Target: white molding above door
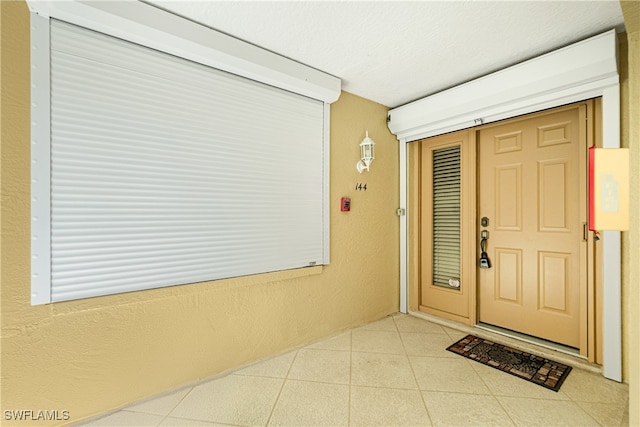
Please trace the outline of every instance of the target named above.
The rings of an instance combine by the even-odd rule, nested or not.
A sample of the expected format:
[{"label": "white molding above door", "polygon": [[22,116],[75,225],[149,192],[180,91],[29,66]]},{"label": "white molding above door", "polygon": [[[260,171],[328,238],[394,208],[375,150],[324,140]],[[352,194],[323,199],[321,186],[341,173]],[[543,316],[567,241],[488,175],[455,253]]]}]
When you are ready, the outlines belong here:
[{"label": "white molding above door", "polygon": [[[421,139],[588,99],[602,97],[603,113],[603,147],[616,148],[620,146],[620,125],[619,82],[617,58],[617,39],[614,29],[604,33],[477,79],[391,110],[388,114],[388,127],[400,141],[400,207],[406,210],[408,206],[406,144]],[[620,240],[620,232],[608,231],[604,233],[605,256],[603,261],[604,279],[603,336],[604,361],[603,372],[605,377],[618,381],[622,380]],[[407,313],[408,272],[408,215],[401,217],[400,253],[401,277],[400,289],[401,311]]]},{"label": "white molding above door", "polygon": [[605,33],[546,54],[399,107],[389,110],[388,128],[401,140],[412,141],[542,110],[603,95],[603,89],[618,85],[616,37],[614,29]]}]

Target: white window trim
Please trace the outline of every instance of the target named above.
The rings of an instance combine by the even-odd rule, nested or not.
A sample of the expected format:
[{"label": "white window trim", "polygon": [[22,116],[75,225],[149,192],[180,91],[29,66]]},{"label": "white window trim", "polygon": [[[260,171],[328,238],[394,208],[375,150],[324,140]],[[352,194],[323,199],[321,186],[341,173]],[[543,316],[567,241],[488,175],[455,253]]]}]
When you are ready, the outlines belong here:
[{"label": "white window trim", "polygon": [[[602,34],[419,100],[389,111],[389,128],[397,137],[400,143],[400,207],[406,209],[408,205],[407,144],[413,141],[450,132],[596,97],[602,97],[603,115],[603,148],[616,148],[620,147],[620,106],[619,79],[617,65],[617,41],[615,31],[611,30]],[[603,376],[616,381],[622,381],[621,306],[621,264],[620,231],[605,231],[603,241],[604,298],[603,305]],[[408,216],[401,217],[400,248],[401,281],[400,286],[400,310],[405,314],[408,309],[407,297],[408,287]]]},{"label": "white window trim", "polygon": [[[36,280],[38,276],[51,270],[48,254],[51,246],[50,224],[47,220],[51,202],[50,193],[50,44],[49,19],[54,18],[129,41],[243,77],[312,98],[324,102],[324,159],[323,220],[325,224],[323,234],[324,250],[322,264],[329,264],[329,246],[330,242],[329,225],[329,118],[330,104],[339,98],[341,91],[341,79],[289,59],[139,1],[98,2],[41,0],[27,0],[31,13],[31,149],[32,172],[31,195],[31,262],[32,279],[31,304],[41,304],[50,302],[51,290],[47,280]],[[40,171],[37,175],[33,173],[36,163]]]}]

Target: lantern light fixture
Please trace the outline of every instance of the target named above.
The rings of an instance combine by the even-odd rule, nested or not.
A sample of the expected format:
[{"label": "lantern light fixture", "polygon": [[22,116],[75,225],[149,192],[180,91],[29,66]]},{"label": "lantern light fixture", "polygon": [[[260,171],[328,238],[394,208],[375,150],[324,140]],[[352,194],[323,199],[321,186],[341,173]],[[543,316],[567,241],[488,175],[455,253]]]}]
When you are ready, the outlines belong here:
[{"label": "lantern light fixture", "polygon": [[374,149],[375,143],[368,135],[368,131],[366,131],[366,135],[360,144],[361,159],[358,162],[356,166],[359,173],[361,173],[365,170],[369,171],[370,164],[375,158],[375,151]]}]

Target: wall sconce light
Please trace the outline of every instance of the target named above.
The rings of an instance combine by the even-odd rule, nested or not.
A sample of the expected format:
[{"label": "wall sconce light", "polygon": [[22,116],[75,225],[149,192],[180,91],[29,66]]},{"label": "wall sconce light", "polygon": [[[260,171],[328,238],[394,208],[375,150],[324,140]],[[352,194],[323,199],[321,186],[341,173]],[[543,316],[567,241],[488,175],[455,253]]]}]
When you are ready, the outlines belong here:
[{"label": "wall sconce light", "polygon": [[375,158],[375,153],[374,148],[375,144],[373,140],[368,136],[368,131],[366,131],[366,135],[360,144],[361,159],[357,164],[357,169],[360,174],[365,170],[369,171],[370,164]]}]

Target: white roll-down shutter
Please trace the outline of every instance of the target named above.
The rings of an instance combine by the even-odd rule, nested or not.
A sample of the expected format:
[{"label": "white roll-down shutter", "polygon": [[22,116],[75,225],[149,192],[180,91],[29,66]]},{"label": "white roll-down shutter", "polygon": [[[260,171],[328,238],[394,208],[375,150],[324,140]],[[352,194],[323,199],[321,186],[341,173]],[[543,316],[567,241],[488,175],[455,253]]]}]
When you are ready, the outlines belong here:
[{"label": "white roll-down shutter", "polygon": [[52,19],[51,32],[51,301],[59,301],[303,267],[323,263],[324,103],[82,28]]}]

